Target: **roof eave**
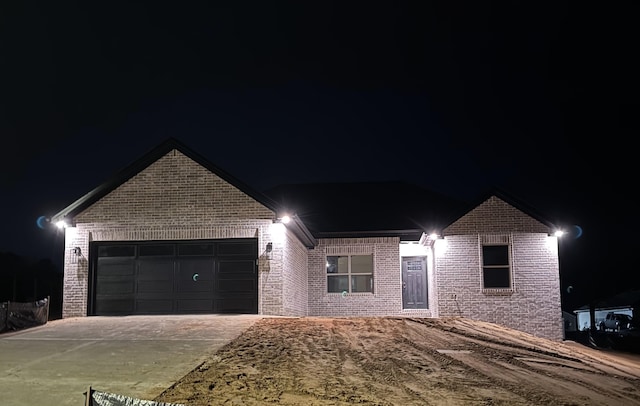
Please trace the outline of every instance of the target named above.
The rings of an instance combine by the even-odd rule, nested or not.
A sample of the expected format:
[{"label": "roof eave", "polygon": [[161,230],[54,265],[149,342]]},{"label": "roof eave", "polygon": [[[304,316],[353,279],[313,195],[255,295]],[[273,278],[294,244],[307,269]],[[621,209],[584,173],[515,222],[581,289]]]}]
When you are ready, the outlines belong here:
[{"label": "roof eave", "polygon": [[316,232],[315,235],[318,239],[339,238],[362,238],[385,237],[398,237],[417,241],[424,232],[422,229],[400,229],[398,230],[377,230],[355,231],[345,231],[323,232]]},{"label": "roof eave", "polygon": [[287,229],[291,230],[302,243],[307,248],[314,248],[317,244],[317,240],[298,216],[294,216],[289,223],[286,224]]}]

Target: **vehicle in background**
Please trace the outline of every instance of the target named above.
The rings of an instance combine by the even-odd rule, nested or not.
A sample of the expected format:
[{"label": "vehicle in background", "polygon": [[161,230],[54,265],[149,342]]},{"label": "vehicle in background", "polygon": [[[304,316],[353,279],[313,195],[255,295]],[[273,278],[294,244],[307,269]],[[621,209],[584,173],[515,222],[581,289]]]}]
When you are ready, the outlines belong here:
[{"label": "vehicle in background", "polygon": [[603,320],[599,322],[598,326],[600,331],[611,331],[618,332],[632,328],[632,319],[630,315],[624,314],[619,313],[609,312]]}]

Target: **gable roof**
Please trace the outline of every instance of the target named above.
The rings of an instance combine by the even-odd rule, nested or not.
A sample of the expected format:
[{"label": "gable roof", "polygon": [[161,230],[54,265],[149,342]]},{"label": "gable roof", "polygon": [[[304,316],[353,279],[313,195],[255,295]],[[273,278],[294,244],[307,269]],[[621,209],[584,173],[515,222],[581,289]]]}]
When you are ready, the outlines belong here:
[{"label": "gable roof", "polygon": [[452,221],[445,225],[443,229],[450,226],[461,217],[470,212],[488,200],[492,197],[496,197],[544,225],[553,230],[557,228],[557,225],[551,222],[534,207],[527,203],[522,199],[498,187],[494,186],[480,194],[478,198],[470,202],[457,213],[457,215],[452,217]]},{"label": "gable roof", "polygon": [[[281,211],[276,203],[263,194],[258,192],[220,168],[173,137],[170,137],[106,181],[51,217],[52,224],[60,220],[72,218],[126,182],[165,155],[175,149],[249,196],[278,215]],[[306,227],[299,218],[293,218],[294,222],[290,227],[293,231],[307,247],[315,246],[315,241]]]},{"label": "gable roof", "polygon": [[281,185],[263,192],[281,206],[297,214],[304,222],[316,238],[361,237],[396,236],[417,240],[425,232],[436,230],[453,219],[453,215],[458,214],[464,204],[455,199],[406,182],[391,181],[387,182],[321,183]]},{"label": "gable roof", "polygon": [[529,206],[503,191],[495,188],[487,192],[471,206],[463,201],[408,183],[395,181],[389,182],[319,183],[281,185],[261,193],[253,189],[217,166],[176,139],[170,137],[106,181],[51,217],[52,222],[72,218],[173,150],[177,150],[272,211],[278,216],[285,213],[292,213],[293,224],[288,226],[308,248],[316,245],[315,238],[397,236],[409,239],[418,239],[424,233],[439,232],[492,196],[499,198],[549,227],[555,227]]},{"label": "gable roof", "polygon": [[254,190],[222,169],[213,164],[201,155],[192,150],[175,138],[168,138],[163,142],[103,183],[80,198],[59,212],[52,216],[52,222],[71,217],[72,218],[133,177],[145,169],[153,163],[174,149],[179,151],[205,168],[243,192],[274,212],[278,211],[277,205],[270,199],[264,195]]}]

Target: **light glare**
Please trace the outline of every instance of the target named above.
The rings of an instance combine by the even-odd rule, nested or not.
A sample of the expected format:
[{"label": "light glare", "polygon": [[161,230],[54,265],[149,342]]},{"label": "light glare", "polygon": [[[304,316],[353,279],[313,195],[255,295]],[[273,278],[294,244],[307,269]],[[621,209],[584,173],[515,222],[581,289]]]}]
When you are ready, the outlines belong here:
[{"label": "light glare", "polygon": [[435,257],[441,257],[446,253],[448,244],[446,239],[439,239],[434,242]]},{"label": "light glare", "polygon": [[270,231],[270,235],[271,241],[275,244],[281,244],[283,243],[285,239],[286,229],[283,223],[274,223],[269,225]]}]

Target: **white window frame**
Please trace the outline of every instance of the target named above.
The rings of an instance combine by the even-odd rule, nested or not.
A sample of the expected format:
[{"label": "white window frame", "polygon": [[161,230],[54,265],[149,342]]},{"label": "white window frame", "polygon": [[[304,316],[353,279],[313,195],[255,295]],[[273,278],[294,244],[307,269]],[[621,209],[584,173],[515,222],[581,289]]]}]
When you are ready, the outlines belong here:
[{"label": "white window frame", "polygon": [[[356,249],[351,249],[345,250],[344,247],[330,247],[325,250],[325,266],[324,270],[325,278],[325,293],[331,295],[349,294],[364,295],[372,295],[375,291],[375,256],[372,247],[359,247]],[[348,257],[348,273],[328,273],[328,257]],[[352,273],[352,256],[371,256],[371,272],[364,273],[362,272]],[[361,292],[352,292],[352,276],[367,276],[371,275],[370,291]],[[348,291],[338,292],[329,292],[329,277],[347,276],[349,289]]]}]

